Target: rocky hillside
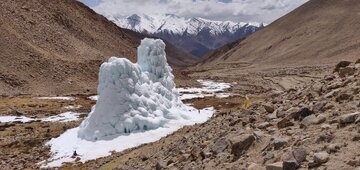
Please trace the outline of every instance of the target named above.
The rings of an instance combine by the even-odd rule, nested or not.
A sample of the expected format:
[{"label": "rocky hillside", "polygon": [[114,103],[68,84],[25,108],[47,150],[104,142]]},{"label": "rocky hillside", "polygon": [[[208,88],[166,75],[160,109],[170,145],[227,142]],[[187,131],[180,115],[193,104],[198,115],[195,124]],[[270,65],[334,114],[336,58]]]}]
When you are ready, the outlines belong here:
[{"label": "rocky hillside", "polygon": [[222,67],[226,63],[248,63],[255,67],[289,66],[319,65],[326,64],[334,64],[342,59],[356,59],[360,51],[358,39],[360,38],[358,31],[360,28],[360,23],[358,22],[360,15],[355,15],[360,7],[360,1],[354,0],[341,1],[335,0],[311,0],[297,9],[257,32],[249,36],[243,41],[231,49],[219,55],[208,58],[208,61],[204,61],[205,65],[211,66],[218,65]]},{"label": "rocky hillside", "polygon": [[[0,95],[11,95],[22,94],[43,95],[73,93],[96,93],[98,68],[101,63],[111,56],[127,56],[130,60],[135,61],[136,48],[140,42],[137,39],[102,16],[97,14],[86,6],[76,0],[56,0],[52,1],[42,0],[17,1],[9,0],[1,1],[0,8],[0,35],[0,59],[2,63],[0,66]],[[169,63],[173,66],[184,66],[194,63],[196,59],[184,59],[184,57],[193,57],[185,54],[174,47],[169,49],[173,52],[168,57]],[[180,59],[185,62],[179,63]]]},{"label": "rocky hillside", "polygon": [[263,24],[257,23],[246,23],[242,22],[238,23],[230,21],[214,21],[202,18],[186,18],[177,16],[172,14],[157,15],[135,14],[127,17],[115,16],[107,16],[107,18],[123,28],[125,28],[152,36],[159,37],[168,41],[180,48],[196,56],[201,57],[203,56],[212,50],[216,49],[224,45],[238,40],[247,36],[264,27]]},{"label": "rocky hillside", "polygon": [[[271,96],[262,100],[246,97],[241,105],[229,107],[223,106],[209,121],[204,124],[186,127],[171,135],[157,142],[121,153],[114,154],[108,157],[78,165],[84,169],[102,168],[107,169],[231,169],[267,170],[318,169],[353,169],[360,168],[360,156],[358,150],[360,146],[360,114],[359,110],[360,104],[360,59],[355,63],[343,61],[338,64],[335,69],[319,79],[307,84],[303,88],[292,89],[282,92],[272,92]],[[64,166],[65,169],[75,169],[80,168],[72,166]]]}]

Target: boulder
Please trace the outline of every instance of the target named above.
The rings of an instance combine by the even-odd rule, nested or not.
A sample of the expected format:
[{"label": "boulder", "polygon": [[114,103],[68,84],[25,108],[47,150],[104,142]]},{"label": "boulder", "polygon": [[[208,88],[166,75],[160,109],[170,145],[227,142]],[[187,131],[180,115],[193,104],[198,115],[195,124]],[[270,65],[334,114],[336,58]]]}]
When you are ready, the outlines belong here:
[{"label": "boulder", "polygon": [[255,136],[250,134],[246,134],[242,135],[234,136],[229,139],[231,147],[231,152],[235,157],[235,159],[238,159],[246,150],[250,148],[250,146],[254,143],[255,139]]}]

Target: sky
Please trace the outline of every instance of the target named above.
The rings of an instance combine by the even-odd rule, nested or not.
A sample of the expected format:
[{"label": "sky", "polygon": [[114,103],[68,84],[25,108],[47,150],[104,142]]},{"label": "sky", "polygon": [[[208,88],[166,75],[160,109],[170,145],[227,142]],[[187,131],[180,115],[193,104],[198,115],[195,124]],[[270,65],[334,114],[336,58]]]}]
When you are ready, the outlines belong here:
[{"label": "sky", "polygon": [[111,15],[112,16],[126,16],[134,14],[173,14],[187,18],[196,17],[200,17],[215,20],[223,21],[228,20],[236,22],[256,22],[269,24],[270,23],[284,15],[308,1],[309,0],[79,0],[94,9],[97,12],[105,16]]}]

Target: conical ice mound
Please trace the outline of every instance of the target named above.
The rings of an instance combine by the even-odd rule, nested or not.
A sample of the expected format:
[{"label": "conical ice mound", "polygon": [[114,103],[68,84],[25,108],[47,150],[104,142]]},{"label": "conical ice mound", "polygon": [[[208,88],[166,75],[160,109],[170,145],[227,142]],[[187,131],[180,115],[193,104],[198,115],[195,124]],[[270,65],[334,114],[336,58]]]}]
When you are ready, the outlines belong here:
[{"label": "conical ice mound", "polygon": [[183,112],[185,106],[180,100],[173,80],[174,76],[171,72],[172,70],[167,63],[165,51],[165,45],[162,40],[144,39],[138,49],[138,62],[135,64],[124,58],[111,57],[107,62],[103,63],[100,68],[98,92],[99,98],[88,117],[81,124],[78,134],[79,137],[90,141],[111,139],[118,136],[136,132],[140,132],[166,126],[167,121],[174,119],[187,119]]}]

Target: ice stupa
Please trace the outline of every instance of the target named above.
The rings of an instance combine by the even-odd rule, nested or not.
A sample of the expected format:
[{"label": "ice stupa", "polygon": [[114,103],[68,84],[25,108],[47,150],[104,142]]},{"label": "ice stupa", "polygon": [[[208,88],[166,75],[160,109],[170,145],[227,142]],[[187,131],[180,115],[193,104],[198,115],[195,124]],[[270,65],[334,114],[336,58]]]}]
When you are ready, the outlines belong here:
[{"label": "ice stupa", "polygon": [[120,135],[125,135],[131,133],[140,132],[165,126],[169,120],[180,119],[188,119],[184,113],[186,108],[179,98],[175,85],[171,67],[167,63],[165,49],[165,45],[162,40],[148,39],[141,40],[141,44],[138,48],[138,63],[133,63],[125,58],[120,58],[112,57],[100,67],[98,91],[99,98],[88,117],[83,121],[78,132],[78,137],[91,141],[112,139]]}]

